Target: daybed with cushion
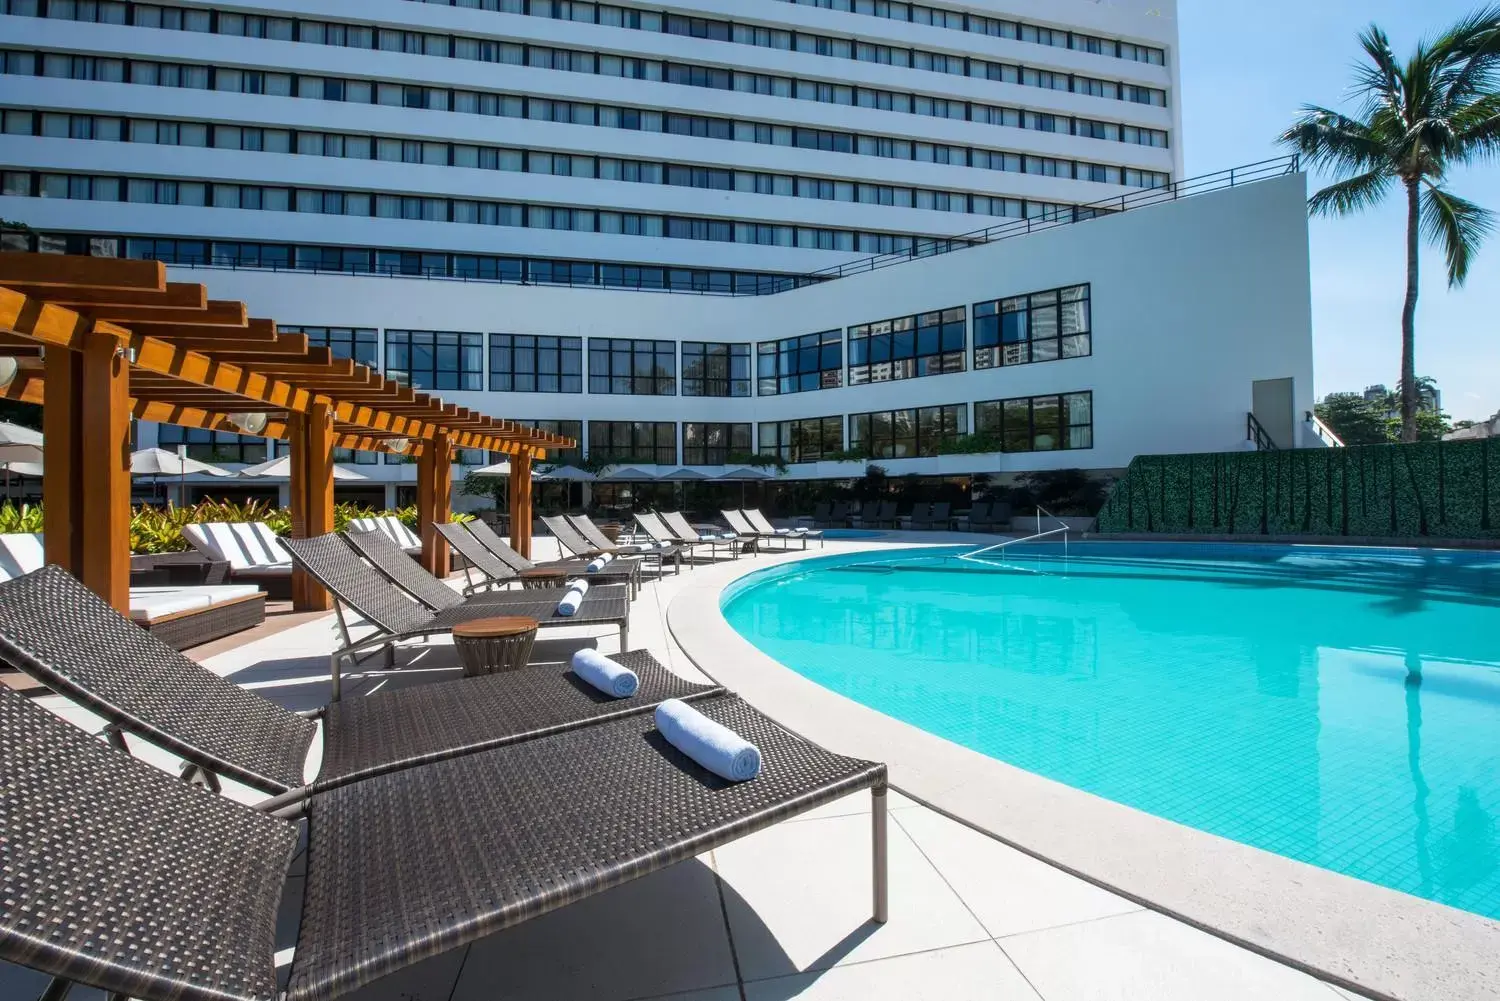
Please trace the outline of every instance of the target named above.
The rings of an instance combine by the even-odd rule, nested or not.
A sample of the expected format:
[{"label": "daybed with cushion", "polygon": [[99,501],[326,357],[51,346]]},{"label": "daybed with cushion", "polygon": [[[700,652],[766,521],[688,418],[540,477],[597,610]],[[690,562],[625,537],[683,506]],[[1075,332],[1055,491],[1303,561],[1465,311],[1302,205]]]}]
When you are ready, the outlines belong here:
[{"label": "daybed with cushion", "polygon": [[[0,658],[124,731],[180,756],[207,777],[226,776],[284,801],[291,792],[319,792],[361,778],[650,709],[667,698],[694,699],[723,690],[690,682],[666,670],[645,650],[614,655],[613,659],[636,672],[641,686],[630,698],[612,699],[578,680],[565,664],[533,664],[519,671],[390,690],[329,705],[311,718],[284,708],[211,672],[137,629],[65,571],[53,566],[0,586]],[[322,726],[322,756],[317,777],[305,785],[304,768],[320,721]],[[73,640],[81,635],[91,640],[85,648]]]},{"label": "daybed with cushion", "polygon": [[[703,714],[755,743],[761,751],[761,773],[751,781],[729,782],[699,766],[662,737],[650,715],[631,716],[368,778],[311,796],[306,802],[305,890],[294,938],[277,937],[284,883],[298,848],[300,824],[197,789],[102,742],[0,685],[0,836],[8,862],[0,873],[0,958],[55,977],[45,996],[60,999],[71,981],[147,1001],[331,1001],[401,969],[736,840],[861,789],[872,790],[873,920],[887,921],[887,776],[882,764],[839,756],[792,735],[736,697],[722,696],[693,703]],[[278,981],[277,948],[293,952],[284,987]],[[599,946],[581,939],[575,950]]]},{"label": "daybed with cushion", "polygon": [[[404,640],[449,632],[456,624],[490,616],[520,616],[537,619],[539,627],[612,625],[619,629],[621,648],[628,647],[629,589],[626,585],[597,585],[590,588],[573,616],[559,615],[558,606],[566,592],[565,588],[539,589],[491,594],[483,604],[470,603],[449,589],[458,604],[438,610],[419,603],[382,573],[364,562],[348,542],[335,533],[308,539],[290,539],[285,542],[296,562],[334,596],[337,621],[345,643],[329,656],[333,701],[341,697],[342,662],[364,651],[383,649],[387,666],[394,665],[394,644]],[[354,641],[344,609],[355,612],[374,631]]]},{"label": "daybed with cushion", "polygon": [[366,517],[350,519],[347,528],[359,531],[378,531],[384,534],[410,555],[419,555],[422,550],[421,538],[393,514],[384,516]]},{"label": "daybed with cushion", "polygon": [[291,597],[291,558],[278,537],[265,522],[203,523],[184,525],[182,531],[183,537],[210,560],[228,562],[230,579],[235,582],[260,585],[272,598],[287,599]]},{"label": "daybed with cushion", "polygon": [[[136,623],[176,649],[184,649],[254,627],[264,621],[266,594],[253,585],[229,584],[225,585],[185,586],[164,585],[132,586],[129,593],[130,616]],[[41,569],[45,564],[43,536],[39,533],[0,534],[0,581],[7,581]]]}]

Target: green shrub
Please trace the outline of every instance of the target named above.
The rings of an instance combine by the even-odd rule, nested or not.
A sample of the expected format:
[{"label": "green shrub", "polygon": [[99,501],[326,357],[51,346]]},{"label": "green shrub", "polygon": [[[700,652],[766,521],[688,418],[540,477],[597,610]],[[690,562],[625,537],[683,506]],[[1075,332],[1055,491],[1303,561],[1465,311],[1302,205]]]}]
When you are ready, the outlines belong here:
[{"label": "green shrub", "polygon": [[0,534],[25,533],[34,533],[43,531],[42,507],[23,504],[18,508],[8,500],[0,508]]}]

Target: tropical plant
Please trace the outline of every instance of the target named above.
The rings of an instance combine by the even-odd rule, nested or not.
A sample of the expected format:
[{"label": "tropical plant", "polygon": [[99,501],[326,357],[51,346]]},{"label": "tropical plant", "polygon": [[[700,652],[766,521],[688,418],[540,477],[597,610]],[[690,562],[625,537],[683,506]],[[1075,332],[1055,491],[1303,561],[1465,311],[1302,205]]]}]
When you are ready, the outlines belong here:
[{"label": "tropical plant", "polygon": [[1354,69],[1359,108],[1351,115],[1315,105],[1304,106],[1303,114],[1279,141],[1300,153],[1309,166],[1327,169],[1339,179],[1311,197],[1308,210],[1315,215],[1346,216],[1377,205],[1395,187],[1401,188],[1406,200],[1406,290],[1403,304],[1400,400],[1401,441],[1418,440],[1418,394],[1415,373],[1415,318],[1418,295],[1420,245],[1422,237],[1444,249],[1449,287],[1462,286],[1481,243],[1494,226],[1491,212],[1449,191],[1445,185],[1450,169],[1489,158],[1500,151],[1500,94],[1496,90],[1495,70],[1500,63],[1500,6],[1488,6],[1464,18],[1434,39],[1421,41],[1405,62],[1397,60],[1385,31],[1373,24],[1358,36],[1367,61]]},{"label": "tropical plant", "polygon": [[18,507],[8,501],[0,505],[0,534],[34,533],[43,531],[42,507],[23,504]]},{"label": "tropical plant", "polygon": [[1314,413],[1326,425],[1347,445],[1383,444],[1389,441],[1389,425],[1384,404],[1368,400],[1360,393],[1347,392],[1330,394],[1314,406]]}]

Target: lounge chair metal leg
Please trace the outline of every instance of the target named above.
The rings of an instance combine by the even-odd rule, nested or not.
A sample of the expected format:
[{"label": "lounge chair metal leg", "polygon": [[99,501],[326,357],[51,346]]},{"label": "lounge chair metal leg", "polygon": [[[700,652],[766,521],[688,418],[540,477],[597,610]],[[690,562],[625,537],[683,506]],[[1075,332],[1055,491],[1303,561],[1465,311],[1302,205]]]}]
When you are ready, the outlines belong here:
[{"label": "lounge chair metal leg", "polygon": [[334,653],[330,658],[331,702],[339,702],[341,697],[341,667],[342,653]]},{"label": "lounge chair metal leg", "polygon": [[883,784],[872,789],[873,918],[876,923],[885,924],[888,920],[888,820],[887,799],[888,787]]},{"label": "lounge chair metal leg", "polygon": [[621,622],[619,637],[620,649],[622,653],[629,650],[629,629],[628,622]]},{"label": "lounge chair metal leg", "polygon": [[47,985],[37,997],[36,1001],[64,1001],[73,986],[73,982],[59,977],[52,977]]}]

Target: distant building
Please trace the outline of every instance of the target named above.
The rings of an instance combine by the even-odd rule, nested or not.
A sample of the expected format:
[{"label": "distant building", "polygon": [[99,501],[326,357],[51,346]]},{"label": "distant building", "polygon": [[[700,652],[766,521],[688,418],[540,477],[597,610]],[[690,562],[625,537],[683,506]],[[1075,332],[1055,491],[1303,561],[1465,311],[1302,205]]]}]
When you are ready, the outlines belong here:
[{"label": "distant building", "polygon": [[1486,421],[1477,423],[1469,427],[1453,431],[1443,436],[1443,441],[1454,441],[1500,437],[1500,412],[1498,412]]},{"label": "distant building", "polygon": [[[1391,419],[1399,417],[1399,393],[1390,389],[1382,383],[1366,387],[1361,395],[1367,401],[1377,403],[1388,403],[1388,408],[1384,416]],[[1435,385],[1422,384],[1418,385],[1418,410],[1442,413],[1441,392]]]}]

